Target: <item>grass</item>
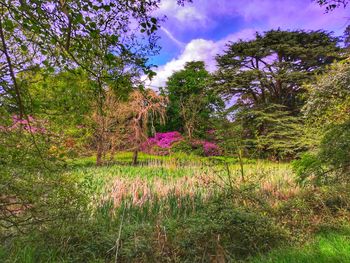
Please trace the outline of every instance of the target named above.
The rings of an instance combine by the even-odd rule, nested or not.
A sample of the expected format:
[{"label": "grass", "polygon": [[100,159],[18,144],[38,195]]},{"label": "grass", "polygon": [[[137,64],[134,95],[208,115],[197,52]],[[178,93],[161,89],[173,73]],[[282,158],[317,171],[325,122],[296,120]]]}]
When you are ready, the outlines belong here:
[{"label": "grass", "polygon": [[294,247],[285,249],[281,249],[270,252],[269,254],[258,257],[250,261],[252,263],[309,263],[313,262],[318,263],[337,263],[350,262],[350,228],[349,226],[339,230],[328,231],[320,233],[313,238],[313,240],[302,247]]},{"label": "grass", "polygon": [[[69,161],[64,174],[71,182],[75,182],[77,190],[88,203],[72,213],[69,220],[41,226],[40,231],[32,230],[26,235],[9,239],[0,250],[0,262],[114,262],[117,254],[119,262],[236,262],[335,262],[339,259],[348,259],[350,255],[348,231],[329,231],[314,236],[322,224],[335,225],[342,221],[350,221],[350,196],[346,187],[313,189],[309,188],[300,188],[295,182],[294,174],[288,163],[275,163],[257,160],[245,160],[244,171],[246,180],[242,180],[239,165],[235,159],[222,157],[212,158],[202,158],[184,155],[166,156],[152,156],[140,154],[140,166],[130,166],[132,154],[128,153],[121,153],[108,165],[101,167],[94,167],[95,159],[91,157]],[[306,241],[307,245],[300,248]]]},{"label": "grass", "polygon": [[[102,167],[90,166],[94,162],[94,158],[81,159],[70,164],[69,174],[75,177],[89,193],[95,207],[104,203],[112,202],[114,209],[122,205],[130,207],[134,206],[139,207],[143,206],[143,210],[153,210],[158,212],[162,210],[174,214],[178,214],[174,209],[184,209],[184,202],[194,209],[209,199],[216,197],[227,187],[239,187],[242,183],[239,164],[233,159],[227,158],[223,160],[196,157],[190,158],[186,155],[166,156],[150,156],[145,154],[141,155],[142,164],[138,166],[129,165],[132,156],[129,152],[117,155],[118,162]],[[283,163],[274,163],[263,161],[249,161],[245,166],[245,177],[251,185],[258,188],[267,195],[272,203],[297,193],[299,189],[294,180],[294,176],[289,164]]]}]

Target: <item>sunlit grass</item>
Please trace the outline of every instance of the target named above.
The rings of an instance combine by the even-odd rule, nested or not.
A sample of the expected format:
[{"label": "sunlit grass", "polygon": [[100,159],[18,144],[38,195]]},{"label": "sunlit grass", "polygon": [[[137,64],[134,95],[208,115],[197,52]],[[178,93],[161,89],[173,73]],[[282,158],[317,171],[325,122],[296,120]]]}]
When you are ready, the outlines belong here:
[{"label": "sunlit grass", "polygon": [[318,235],[310,242],[302,247],[297,247],[277,250],[273,251],[267,255],[253,259],[250,263],[314,263],[335,263],[350,262],[350,228],[348,227],[347,229],[340,231],[327,231],[326,233],[322,233]]},{"label": "sunlit grass", "polygon": [[119,214],[126,207],[130,213],[140,214],[137,210],[143,211],[144,218],[154,218],[160,215],[165,216],[180,214],[184,210],[188,211],[195,210],[200,207],[208,200],[216,197],[229,187],[239,188],[242,184],[249,184],[263,193],[272,204],[296,194],[300,190],[295,182],[293,173],[289,164],[285,163],[275,163],[258,160],[246,160],[244,166],[244,182],[241,176],[240,166],[234,158],[205,158],[180,154],[168,156],[154,156],[140,153],[140,164],[136,166],[131,166],[132,153],[124,152],[119,154],[115,157],[116,161],[101,167],[96,167],[93,162],[96,160],[92,157],[76,160],[70,163],[70,169],[66,172],[74,177],[88,193],[91,198],[92,207],[98,208],[111,209],[113,213]]}]

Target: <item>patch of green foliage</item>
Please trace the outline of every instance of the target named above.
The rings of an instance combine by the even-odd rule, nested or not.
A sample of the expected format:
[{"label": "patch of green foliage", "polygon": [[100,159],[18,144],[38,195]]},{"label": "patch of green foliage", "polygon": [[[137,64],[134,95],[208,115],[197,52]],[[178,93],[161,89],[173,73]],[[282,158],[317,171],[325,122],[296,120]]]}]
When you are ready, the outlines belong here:
[{"label": "patch of green foliage", "polygon": [[[215,196],[205,199],[200,195],[179,197],[171,194],[162,199],[137,205],[126,199],[117,207],[109,200],[84,206],[82,201],[75,211],[71,211],[71,221],[63,221],[58,225],[46,224],[40,229],[33,229],[26,234],[8,239],[0,247],[0,262],[114,262],[118,257],[118,262],[209,262],[214,260],[237,261],[247,261],[252,257],[274,251],[280,247],[299,246],[313,237],[313,233],[326,224],[330,226],[340,224],[350,216],[350,197],[346,187],[324,187],[317,189],[306,188],[288,196],[275,194],[287,190],[281,187],[286,169],[285,165],[267,163],[263,164],[255,163],[248,166],[248,179],[265,169],[269,184],[274,183],[278,188],[263,188],[258,184],[259,176],[242,185],[225,185]],[[85,198],[95,201],[113,179],[122,177],[131,180],[139,180],[140,176],[146,179],[163,178],[168,181],[178,178],[191,177],[189,171],[199,171],[200,167],[196,166],[181,170],[165,166],[136,167],[125,165],[114,165],[103,167],[90,167],[88,159],[76,166],[70,166],[66,173],[76,184]],[[311,246],[307,253],[318,253],[316,247]]]},{"label": "patch of green foliage", "polygon": [[287,248],[275,250],[268,254],[251,260],[252,263],[290,263],[304,263],[315,262],[319,263],[338,262],[350,262],[350,230],[349,226],[338,229],[326,230],[319,232],[312,241],[303,246],[302,248],[298,247]]}]

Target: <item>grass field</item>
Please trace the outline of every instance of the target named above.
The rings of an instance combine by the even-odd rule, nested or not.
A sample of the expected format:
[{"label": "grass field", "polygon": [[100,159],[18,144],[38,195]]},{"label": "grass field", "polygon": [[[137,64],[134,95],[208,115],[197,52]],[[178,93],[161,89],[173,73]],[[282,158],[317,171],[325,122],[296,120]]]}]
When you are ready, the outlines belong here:
[{"label": "grass field", "polygon": [[245,160],[243,174],[236,159],[228,158],[205,158],[183,155],[161,157],[141,154],[139,166],[131,166],[131,153],[121,153],[108,165],[101,167],[94,166],[94,158],[83,158],[69,161],[62,175],[76,184],[82,199],[82,207],[72,213],[72,220],[57,226],[48,226],[20,238],[15,238],[7,242],[0,250],[0,262],[7,262],[347,262],[350,256],[349,228],[346,227],[350,216],[350,195],[346,187],[332,188],[315,188],[301,187],[297,184],[290,164],[255,160]]}]

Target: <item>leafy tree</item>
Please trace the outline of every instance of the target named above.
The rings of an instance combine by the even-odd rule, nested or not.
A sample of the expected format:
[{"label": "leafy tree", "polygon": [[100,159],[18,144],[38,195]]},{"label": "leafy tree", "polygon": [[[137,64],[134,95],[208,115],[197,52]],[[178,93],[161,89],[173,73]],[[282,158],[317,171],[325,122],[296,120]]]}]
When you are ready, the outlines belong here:
[{"label": "leafy tree", "polygon": [[306,149],[306,144],[302,143],[303,133],[303,123],[300,117],[294,116],[289,112],[285,110],[285,105],[270,104],[269,106],[259,109],[247,110],[244,117],[251,120],[248,130],[252,131],[256,134],[251,134],[251,147],[256,150],[259,157],[270,157],[277,160],[284,159],[292,159],[297,153]]},{"label": "leafy tree", "polygon": [[350,49],[350,25],[348,25],[345,30],[344,33],[344,44],[345,48]]},{"label": "leafy tree", "polygon": [[133,164],[136,165],[138,160],[138,153],[141,149],[142,144],[146,142],[148,138],[148,134],[150,123],[152,127],[155,121],[159,120],[161,124],[165,122],[166,107],[167,101],[166,97],[159,95],[151,89],[147,89],[143,90],[135,90],[131,95],[129,101],[127,105],[129,114],[129,122],[127,125],[127,129],[130,136],[129,140],[133,154]]},{"label": "leafy tree", "polygon": [[337,180],[344,180],[348,181],[350,172],[350,155],[350,120],[349,116],[350,108],[350,64],[348,60],[343,62],[334,64],[327,73],[319,77],[315,83],[306,87],[310,90],[310,95],[304,108],[304,112],[309,121],[308,124],[321,132],[321,138],[315,151],[304,156],[295,165],[300,176],[305,181],[313,178],[322,183]]},{"label": "leafy tree", "polygon": [[319,5],[327,7],[326,8],[326,12],[332,11],[337,8],[341,7],[346,8],[349,2],[348,0],[313,0],[316,1]]},{"label": "leafy tree", "polygon": [[244,128],[246,139],[251,140],[250,150],[258,153],[260,157],[270,157],[279,159],[290,158],[308,145],[304,140],[305,145],[300,145],[301,127],[303,122],[300,117],[300,110],[304,103],[306,90],[302,84],[313,81],[317,74],[323,72],[328,64],[340,57],[340,49],[337,45],[340,39],[332,37],[329,33],[321,31],[290,31],[272,30],[262,34],[256,33],[256,39],[249,41],[241,41],[229,44],[224,54],[217,56],[218,70],[214,75],[216,89],[227,98],[234,98],[236,102],[234,108]]},{"label": "leafy tree", "polygon": [[262,34],[256,33],[256,39],[248,41],[239,41],[235,43],[230,43],[223,55],[216,56],[219,68],[216,77],[216,82],[219,88],[225,96],[237,98],[237,103],[241,105],[250,106],[276,104],[284,105],[289,111],[298,112],[303,103],[301,95],[304,91],[302,84],[313,79],[315,75],[323,71],[326,66],[339,57],[338,52],[340,49],[337,45],[339,40],[324,31],[292,31],[272,30]]},{"label": "leafy tree", "polygon": [[166,87],[161,91],[169,97],[169,105],[167,111],[168,122],[167,129],[172,130],[184,131],[187,135],[190,138],[206,129],[210,126],[210,119],[215,113],[223,108],[223,102],[216,93],[210,86],[210,74],[205,68],[204,62],[200,61],[187,62],[184,69],[174,73],[168,80],[166,86]]},{"label": "leafy tree", "polygon": [[[69,210],[63,204],[68,206],[76,201],[74,184],[62,182],[64,176],[56,173],[60,157],[53,153],[58,138],[50,133],[34,134],[32,127],[33,117],[29,115],[30,111],[38,112],[47,119],[55,119],[49,114],[44,114],[44,108],[40,105],[44,88],[39,85],[32,89],[27,85],[28,79],[21,77],[24,72],[35,72],[38,67],[43,67],[49,74],[57,73],[60,77],[65,78],[63,71],[80,68],[87,76],[88,80],[93,82],[88,86],[94,94],[97,102],[103,102],[108,87],[130,87],[131,80],[141,72],[149,76],[153,74],[145,56],[157,51],[156,34],[160,20],[152,15],[159,5],[159,0],[114,1],[86,0],[73,1],[39,0],[0,0],[0,143],[0,163],[7,169],[1,169],[0,175],[1,203],[0,228],[6,227],[11,232],[15,226],[20,231],[29,225],[42,224],[57,218],[55,214],[45,213],[53,208],[64,215]],[[59,113],[66,105],[70,107],[72,100],[66,101],[62,98],[68,94],[58,89],[53,92],[63,96],[56,99],[62,99],[62,105],[54,104],[47,110]],[[38,95],[33,104],[29,106],[31,92]],[[20,129],[12,130],[11,122],[15,118]],[[23,225],[11,220],[18,216]],[[14,206],[20,207],[19,211],[7,210]],[[76,212],[81,208],[75,207]]]},{"label": "leafy tree", "polygon": [[66,152],[71,154],[86,153],[86,146],[91,137],[91,133],[93,132],[91,122],[89,118],[92,112],[92,107],[94,99],[94,94],[91,86],[95,85],[93,81],[89,79],[86,73],[81,69],[69,71],[64,71],[54,74],[48,74],[42,70],[35,72],[30,72],[20,76],[19,80],[22,88],[25,92],[24,97],[26,112],[31,115],[48,122],[50,132],[56,134],[60,139],[62,153]]},{"label": "leafy tree", "polygon": [[333,64],[329,71],[328,71],[323,75],[317,78],[317,82],[306,86],[309,92],[309,96],[306,104],[303,110],[304,113],[308,118],[312,124],[316,124],[320,127],[330,127],[339,124],[343,124],[349,119],[350,101],[350,91],[349,87],[350,79],[350,64],[349,59],[345,60],[345,61]]},{"label": "leafy tree", "polygon": [[[97,144],[98,147],[102,147],[98,151],[98,164],[100,166],[109,152],[111,160],[113,160],[115,151],[121,149],[134,152],[133,160],[133,164],[137,165],[138,153],[141,149],[142,144],[147,141],[150,128],[157,119],[164,124],[166,104],[167,101],[165,97],[157,95],[153,90],[147,89],[140,89],[134,90],[125,98],[119,96],[110,88],[106,94],[105,101],[103,104],[103,109],[104,115],[100,115],[96,106],[93,115],[93,119],[96,126],[95,129],[102,138],[102,144]],[[95,138],[95,140],[100,138]]]}]

